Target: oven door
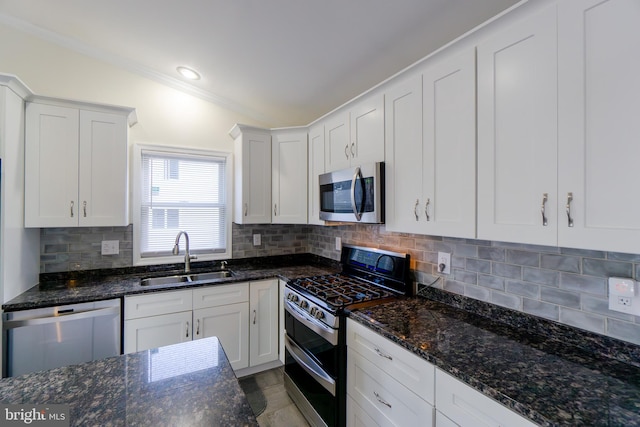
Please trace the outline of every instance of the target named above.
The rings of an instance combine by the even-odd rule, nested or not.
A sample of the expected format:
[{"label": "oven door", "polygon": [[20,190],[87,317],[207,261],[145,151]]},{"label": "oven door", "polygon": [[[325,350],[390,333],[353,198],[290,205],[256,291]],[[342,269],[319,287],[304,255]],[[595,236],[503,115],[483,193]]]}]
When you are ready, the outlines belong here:
[{"label": "oven door", "polygon": [[320,417],[327,426],[338,426],[338,417],[340,412],[339,395],[342,386],[338,377],[340,372],[341,354],[339,346],[333,344],[305,325],[301,319],[286,308],[285,313],[286,334],[285,339],[285,373],[294,385],[296,390],[288,390],[290,394],[294,393],[300,396],[296,396],[305,400],[315,413],[310,418]]}]

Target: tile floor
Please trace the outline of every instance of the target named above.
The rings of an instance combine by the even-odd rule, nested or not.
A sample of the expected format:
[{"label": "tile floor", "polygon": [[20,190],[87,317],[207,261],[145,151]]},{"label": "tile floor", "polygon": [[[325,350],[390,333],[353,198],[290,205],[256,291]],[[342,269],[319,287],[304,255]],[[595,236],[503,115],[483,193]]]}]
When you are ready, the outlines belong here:
[{"label": "tile floor", "polygon": [[290,398],[285,390],[283,380],[283,367],[255,374],[256,382],[265,396],[267,402],[267,406],[263,413],[256,417],[260,427],[309,427],[309,425]]}]

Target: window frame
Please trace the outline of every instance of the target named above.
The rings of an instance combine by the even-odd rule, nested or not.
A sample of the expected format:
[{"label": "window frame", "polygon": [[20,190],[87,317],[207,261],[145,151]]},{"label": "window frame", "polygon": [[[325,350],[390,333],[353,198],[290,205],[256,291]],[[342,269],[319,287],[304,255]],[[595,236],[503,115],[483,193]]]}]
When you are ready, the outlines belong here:
[{"label": "window frame", "polygon": [[[133,227],[133,266],[181,263],[184,262],[184,254],[177,255],[146,257],[141,257],[141,211],[142,189],[142,155],[143,151],[165,152],[169,155],[190,155],[224,157],[226,163],[225,170],[225,190],[227,197],[225,205],[228,209],[225,216],[226,240],[226,251],[208,254],[197,254],[197,262],[232,258],[232,231],[233,209],[233,160],[231,152],[207,150],[173,146],[142,144],[133,144],[132,183],[132,198],[131,215]],[[183,250],[184,240],[180,245]]]}]

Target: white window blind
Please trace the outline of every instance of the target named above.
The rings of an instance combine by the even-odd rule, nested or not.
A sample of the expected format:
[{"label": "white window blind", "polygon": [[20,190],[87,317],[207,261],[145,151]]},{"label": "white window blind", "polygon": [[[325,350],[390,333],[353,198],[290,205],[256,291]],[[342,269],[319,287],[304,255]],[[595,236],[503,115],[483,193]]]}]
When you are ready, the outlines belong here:
[{"label": "white window blind", "polygon": [[[145,150],[141,151],[141,163],[140,234],[140,258],[170,256],[178,231],[186,231],[189,236],[191,254],[207,254],[222,253],[226,251],[227,233],[226,219],[229,214],[227,205],[226,158],[213,156]],[[180,250],[184,254],[185,242],[181,237]]]}]

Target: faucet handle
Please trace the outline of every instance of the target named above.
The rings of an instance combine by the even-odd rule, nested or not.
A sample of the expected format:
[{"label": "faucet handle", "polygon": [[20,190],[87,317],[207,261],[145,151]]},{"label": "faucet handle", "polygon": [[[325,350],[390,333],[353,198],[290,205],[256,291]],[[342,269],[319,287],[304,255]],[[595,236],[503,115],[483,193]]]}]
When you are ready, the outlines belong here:
[{"label": "faucet handle", "polygon": [[197,256],[195,255],[189,255],[189,259],[192,260],[198,259],[197,258]]}]

